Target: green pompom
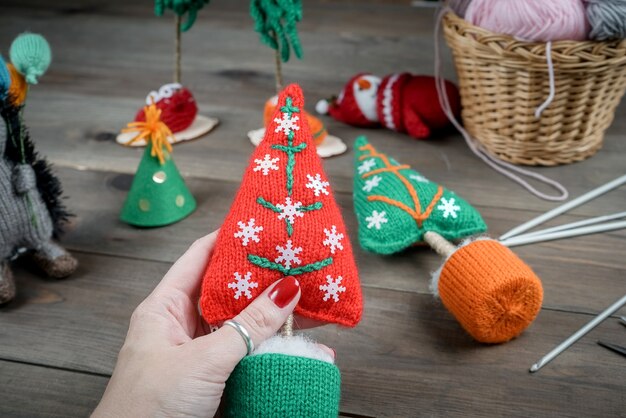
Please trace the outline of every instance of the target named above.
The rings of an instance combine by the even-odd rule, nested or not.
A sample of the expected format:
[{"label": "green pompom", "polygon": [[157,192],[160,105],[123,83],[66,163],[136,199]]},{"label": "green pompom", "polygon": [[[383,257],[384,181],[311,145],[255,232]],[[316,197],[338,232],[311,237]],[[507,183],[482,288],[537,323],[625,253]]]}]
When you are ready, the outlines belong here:
[{"label": "green pompom", "polygon": [[362,247],[366,250],[381,254],[390,254],[398,252],[423,241],[425,232],[430,231],[435,232],[449,240],[456,240],[472,235],[485,232],[487,228],[479,212],[457,194],[427,179],[418,172],[378,151],[362,136],[355,141],[354,205],[359,225],[359,240]]},{"label": "green pompom", "polygon": [[290,57],[290,51],[292,48],[297,58],[301,59],[303,54],[298,34],[296,24],[302,20],[302,5],[301,0],[251,0],[250,7],[250,13],[255,22],[255,29],[259,34],[262,42],[275,50],[280,50],[280,54],[282,62],[287,62]]},{"label": "green pompom", "polygon": [[28,84],[37,84],[39,79],[47,70],[51,62],[51,51],[48,43],[44,37],[38,34],[30,33],[23,33],[16,38],[11,45],[9,54],[11,61],[17,70],[24,76]]},{"label": "green pompom", "polygon": [[181,31],[185,32],[191,28],[197,17],[197,12],[211,0],[155,0],[155,14],[158,16],[162,16],[166,9],[170,9],[177,15],[181,17],[188,13],[187,21],[181,25]]}]

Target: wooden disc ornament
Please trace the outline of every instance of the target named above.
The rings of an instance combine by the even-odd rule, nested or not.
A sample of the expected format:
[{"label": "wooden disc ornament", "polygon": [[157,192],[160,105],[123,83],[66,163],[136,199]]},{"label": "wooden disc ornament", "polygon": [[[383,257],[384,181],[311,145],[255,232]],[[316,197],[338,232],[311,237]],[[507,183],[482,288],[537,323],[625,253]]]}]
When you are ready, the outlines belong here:
[{"label": "wooden disc ornament", "polygon": [[[378,151],[363,136],[355,142],[356,151],[354,183],[354,205],[359,224],[359,241],[364,249],[381,254],[396,253],[416,244],[426,243],[446,259],[439,270],[433,274],[431,289],[469,334],[478,341],[486,343],[502,343],[514,338],[530,325],[540,310],[543,297],[541,282],[532,269],[506,247],[494,240],[479,235],[487,229],[479,212],[457,194],[429,180],[416,171]],[[465,239],[458,247],[449,241]],[[477,235],[473,240],[466,238]]]},{"label": "wooden disc ornament", "polygon": [[[294,311],[296,315],[322,322],[352,327],[360,321],[363,307],[359,278],[346,228],[315,147],[309,125],[304,116],[304,102],[300,87],[292,84],[280,94],[263,140],[254,152],[232,206],[220,230],[215,249],[204,276],[199,306],[203,317],[209,324],[219,324],[234,317],[265,289],[280,279],[291,276],[299,282],[301,297]],[[315,345],[291,334],[289,320],[283,334],[265,342],[239,364],[226,386],[227,416],[337,417],[339,394],[339,372],[332,359],[319,353]]]}]

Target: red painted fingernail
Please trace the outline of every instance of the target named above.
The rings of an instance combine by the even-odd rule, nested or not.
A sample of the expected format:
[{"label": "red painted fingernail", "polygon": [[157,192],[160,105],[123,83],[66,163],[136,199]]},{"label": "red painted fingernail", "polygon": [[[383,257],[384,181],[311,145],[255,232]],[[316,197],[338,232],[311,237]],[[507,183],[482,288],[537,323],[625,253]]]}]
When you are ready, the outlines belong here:
[{"label": "red painted fingernail", "polygon": [[296,296],[300,288],[299,283],[293,276],[288,276],[281,280],[271,291],[268,296],[279,308],[283,308],[289,304]]}]

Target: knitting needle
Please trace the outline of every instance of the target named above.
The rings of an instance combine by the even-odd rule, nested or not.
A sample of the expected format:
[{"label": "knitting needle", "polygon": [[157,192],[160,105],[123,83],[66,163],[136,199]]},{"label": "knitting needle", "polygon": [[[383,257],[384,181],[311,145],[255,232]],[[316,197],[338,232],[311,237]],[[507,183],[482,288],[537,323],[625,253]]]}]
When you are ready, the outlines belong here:
[{"label": "knitting needle", "polygon": [[621,346],[601,341],[597,341],[597,344],[603,347],[622,355],[626,357],[626,348],[625,348]]},{"label": "knitting needle", "polygon": [[517,236],[500,242],[503,245],[509,247],[524,245],[534,243],[560,239],[615,230],[626,228],[626,221],[620,221],[588,226],[579,228],[569,229],[551,233],[528,236],[524,235]]},{"label": "knitting needle", "polygon": [[580,196],[529,221],[519,226],[514,228],[501,236],[499,240],[504,240],[520,234],[563,213],[564,213],[605,193],[626,183],[626,174]]},{"label": "knitting needle", "polygon": [[599,314],[592,320],[556,347],[536,363],[531,366],[529,371],[532,373],[536,372],[564,351],[581,338],[598,325],[609,316],[614,313],[626,304],[626,294],[623,297],[614,303],[605,310]]},{"label": "knitting needle", "polygon": [[618,219],[626,218],[626,212],[620,212],[613,214],[600,216],[560,225],[553,227],[531,232],[524,234],[518,235],[513,238],[516,238],[534,236],[576,228],[610,221]]}]

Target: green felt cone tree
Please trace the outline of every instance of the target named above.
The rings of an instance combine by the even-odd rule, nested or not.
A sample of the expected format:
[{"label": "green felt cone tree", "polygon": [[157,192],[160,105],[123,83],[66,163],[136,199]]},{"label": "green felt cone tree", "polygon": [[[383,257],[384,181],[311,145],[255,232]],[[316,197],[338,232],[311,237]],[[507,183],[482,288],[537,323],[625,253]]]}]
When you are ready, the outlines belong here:
[{"label": "green felt cone tree", "polygon": [[127,131],[134,131],[139,133],[129,144],[140,139],[146,139],[148,144],[133,180],[132,184],[121,213],[121,220],[134,226],[143,227],[154,227],[163,226],[174,223],[183,219],[196,209],[196,201],[188,189],[171,156],[171,146],[167,140],[171,133],[169,129],[160,119],[161,111],[153,104],[145,107],[146,122],[131,122]]},{"label": "green felt cone tree", "polygon": [[455,240],[486,231],[486,226],[479,212],[463,199],[453,192],[429,180],[416,171],[379,152],[364,137],[360,136],[355,143],[354,204],[356,214],[359,220],[359,240],[364,249],[381,254],[389,254],[398,252],[410,246],[424,241],[424,232],[432,231],[449,240]]}]

